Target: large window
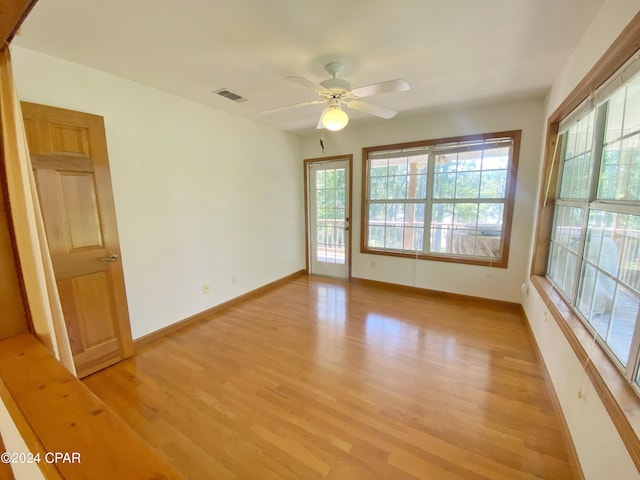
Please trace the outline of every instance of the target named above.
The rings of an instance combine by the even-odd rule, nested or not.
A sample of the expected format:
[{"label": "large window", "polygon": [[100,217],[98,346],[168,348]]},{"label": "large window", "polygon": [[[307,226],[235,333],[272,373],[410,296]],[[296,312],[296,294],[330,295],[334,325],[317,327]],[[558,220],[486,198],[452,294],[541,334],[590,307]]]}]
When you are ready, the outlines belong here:
[{"label": "large window", "polygon": [[626,79],[619,76],[604,86],[560,126],[559,174],[548,266],[547,276],[619,367],[630,382],[640,386],[639,360],[640,338],[638,319],[640,303],[640,74]]},{"label": "large window", "polygon": [[363,211],[362,252],[369,253],[405,256],[502,267],[507,267],[510,228],[520,136],[520,131],[504,132],[367,148],[363,149]]}]

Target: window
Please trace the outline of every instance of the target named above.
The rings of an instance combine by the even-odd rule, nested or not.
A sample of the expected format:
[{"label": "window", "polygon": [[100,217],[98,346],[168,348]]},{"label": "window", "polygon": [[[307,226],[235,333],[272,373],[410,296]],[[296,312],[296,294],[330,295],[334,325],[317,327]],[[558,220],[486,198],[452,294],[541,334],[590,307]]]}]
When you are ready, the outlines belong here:
[{"label": "window", "polygon": [[559,174],[547,272],[547,276],[631,383],[640,388],[639,354],[640,330],[638,319],[640,308],[640,73],[630,77],[628,67],[621,72],[629,78],[626,82],[618,75],[606,84],[572,115],[560,124]]},{"label": "window", "polygon": [[507,267],[510,225],[512,214],[520,131],[505,132],[365,148],[363,152],[363,212],[361,252],[503,267]]}]

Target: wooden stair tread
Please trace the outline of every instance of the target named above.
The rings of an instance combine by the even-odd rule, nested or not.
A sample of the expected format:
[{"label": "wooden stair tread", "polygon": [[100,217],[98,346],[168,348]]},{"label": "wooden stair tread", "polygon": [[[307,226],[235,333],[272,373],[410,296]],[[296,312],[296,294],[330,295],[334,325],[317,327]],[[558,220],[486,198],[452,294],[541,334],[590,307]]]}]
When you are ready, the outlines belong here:
[{"label": "wooden stair tread", "polygon": [[47,452],[80,453],[81,463],[56,463],[55,466],[65,479],[87,478],[98,479],[129,478],[158,480],[181,478],[171,467],[158,457],[151,447],[75,377],[62,366],[37,339],[27,333],[0,341],[0,377],[43,447]]}]

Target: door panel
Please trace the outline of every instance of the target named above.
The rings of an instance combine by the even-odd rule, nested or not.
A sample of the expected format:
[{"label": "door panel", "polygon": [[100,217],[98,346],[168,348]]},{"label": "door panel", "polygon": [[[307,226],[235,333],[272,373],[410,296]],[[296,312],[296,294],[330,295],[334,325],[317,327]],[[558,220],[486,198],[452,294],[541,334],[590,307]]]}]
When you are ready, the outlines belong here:
[{"label": "door panel", "polygon": [[70,251],[82,248],[93,247],[102,247],[102,236],[98,209],[95,192],[93,173],[66,172],[61,174],[59,179],[64,203],[67,223],[69,229]]},{"label": "door panel", "polygon": [[98,116],[27,103],[23,103],[23,111],[37,188],[55,274],[77,372],[82,377],[131,355],[133,351],[117,232],[109,171],[103,120]]},{"label": "door panel", "polygon": [[309,241],[310,273],[344,278],[348,278],[350,262],[349,256],[350,180],[350,163],[349,159],[309,162],[307,174],[308,195]]},{"label": "door panel", "polygon": [[89,132],[87,128],[81,126],[65,124],[51,122],[48,124],[49,130],[49,137],[51,140],[51,153],[69,153],[82,155],[90,157],[89,140]]}]

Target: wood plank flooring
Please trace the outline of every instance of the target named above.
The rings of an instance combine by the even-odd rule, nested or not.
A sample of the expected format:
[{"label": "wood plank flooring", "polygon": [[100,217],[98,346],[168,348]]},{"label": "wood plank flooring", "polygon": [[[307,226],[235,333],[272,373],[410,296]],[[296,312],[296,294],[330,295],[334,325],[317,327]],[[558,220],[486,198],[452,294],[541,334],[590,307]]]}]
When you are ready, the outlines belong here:
[{"label": "wood plank flooring", "polygon": [[84,379],[87,386],[127,422],[187,479],[319,479],[342,480],[375,479],[481,480],[573,479],[560,426],[518,311],[393,291],[324,278],[303,276],[142,347],[136,356]]}]

